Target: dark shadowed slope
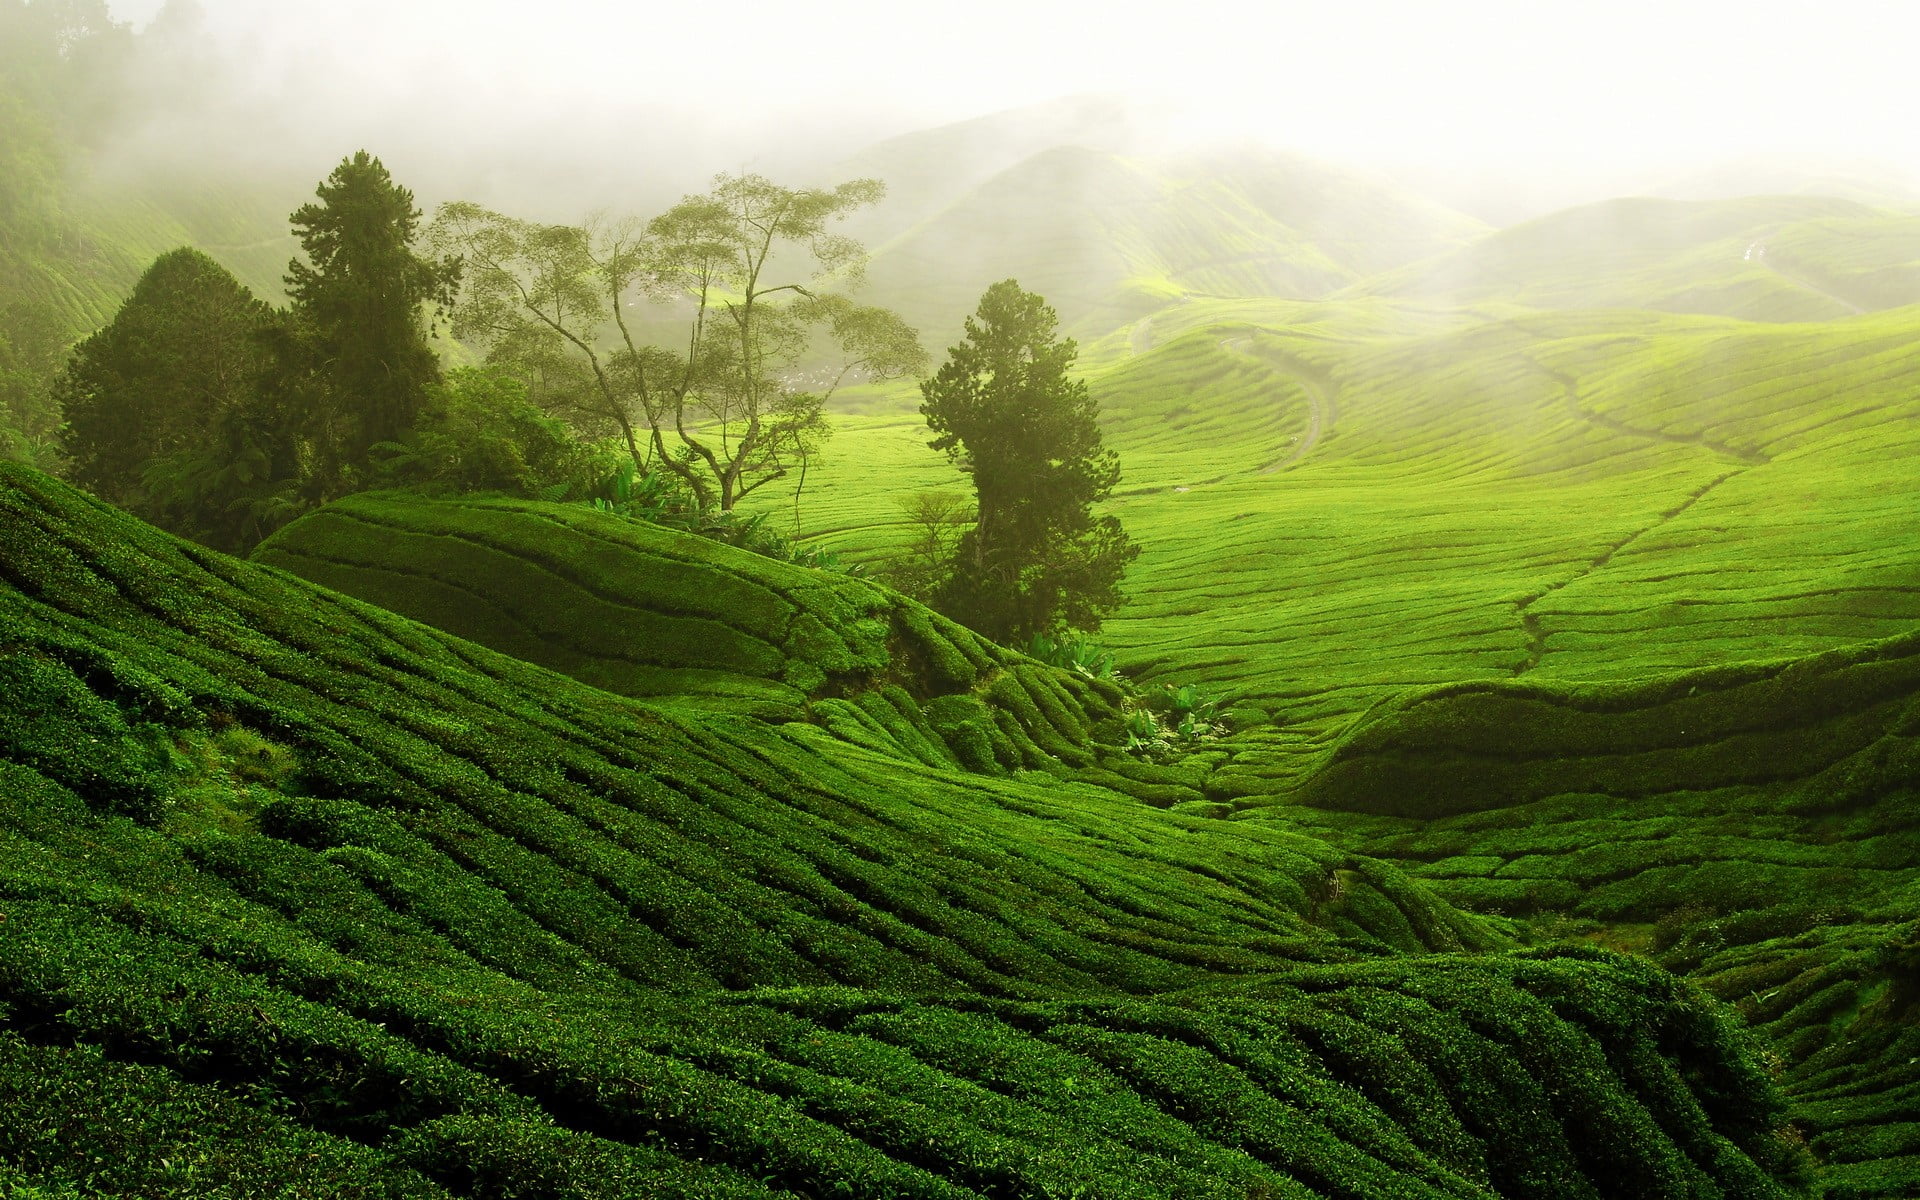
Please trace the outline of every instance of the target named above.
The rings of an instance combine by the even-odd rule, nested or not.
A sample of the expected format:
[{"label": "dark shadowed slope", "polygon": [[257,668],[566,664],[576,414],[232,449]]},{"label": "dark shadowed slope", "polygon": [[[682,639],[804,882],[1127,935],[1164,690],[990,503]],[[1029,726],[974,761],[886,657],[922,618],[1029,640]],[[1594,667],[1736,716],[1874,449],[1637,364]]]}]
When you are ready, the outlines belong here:
[{"label": "dark shadowed slope", "polygon": [[1340,844],[1402,862],[1457,904],[1484,911],[1527,914],[1651,956],[1737,1005],[1780,1056],[1796,1123],[1829,1167],[1822,1177],[1834,1196],[1908,1196],[1920,1185],[1920,925],[1920,635],[1909,635],[1809,657],[1712,669],[1619,684],[1475,683],[1414,692],[1378,705],[1333,748],[1296,795],[1308,808],[1288,808],[1287,828],[1316,828]]}]

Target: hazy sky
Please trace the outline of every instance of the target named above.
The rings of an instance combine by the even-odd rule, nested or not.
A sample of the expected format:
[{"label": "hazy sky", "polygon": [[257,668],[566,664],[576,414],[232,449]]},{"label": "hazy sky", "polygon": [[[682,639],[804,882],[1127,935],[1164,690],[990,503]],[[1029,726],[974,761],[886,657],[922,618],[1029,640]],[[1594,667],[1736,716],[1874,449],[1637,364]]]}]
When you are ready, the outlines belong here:
[{"label": "hazy sky", "polygon": [[[1920,8],[1913,0],[1778,2],[1426,0],[1404,3],[1183,0],[1140,5],[1001,0],[916,4],[908,0],[737,0],[715,5],[551,0],[201,0],[211,26],[244,50],[261,93],[299,106],[298,119],[345,138],[400,115],[479,136],[489,129],[581,140],[619,156],[629,113],[676,129],[681,140],[748,162],[816,136],[828,144],[1088,91],[1140,93],[1162,109],[1199,113],[1209,132],[1260,136],[1283,146],[1366,163],[1694,166],[1757,151],[1819,152],[1920,166],[1914,51]],[[162,0],[110,0],[116,15],[142,25]]]}]

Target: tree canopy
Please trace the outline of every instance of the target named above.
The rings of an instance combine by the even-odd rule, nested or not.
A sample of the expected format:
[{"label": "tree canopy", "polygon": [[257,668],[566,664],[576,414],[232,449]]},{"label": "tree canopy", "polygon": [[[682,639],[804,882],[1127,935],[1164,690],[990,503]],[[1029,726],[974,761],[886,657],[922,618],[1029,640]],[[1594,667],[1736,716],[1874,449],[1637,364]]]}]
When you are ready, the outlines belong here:
[{"label": "tree canopy", "polygon": [[977,521],[959,540],[951,578],[938,598],[941,607],[980,632],[1004,642],[1067,628],[1093,631],[1122,598],[1118,585],[1127,563],[1139,553],[1114,515],[1095,515],[1091,507],[1109,496],[1119,477],[1118,458],[1102,444],[1096,405],[1084,383],[1068,375],[1078,353],[1075,341],[1057,337],[1057,314],[1040,298],[1007,279],[988,288],[975,315],[967,319],[965,337],[934,376],[922,382],[922,412],[936,436],[930,443],[972,479],[977,498]]},{"label": "tree canopy", "polygon": [[428,387],[440,379],[438,360],[427,340],[426,309],[452,307],[461,271],[457,261],[429,259],[412,249],[421,216],[410,191],[396,184],[380,160],[361,150],[343,161],[317,189],[318,200],[294,211],[290,221],[309,261],[292,260],[286,280],[293,318],[299,328],[276,342],[286,376],[306,375],[310,431],[318,456],[321,499],[343,490],[343,476],[364,464],[373,445],[394,440],[414,426]]},{"label": "tree canopy", "polygon": [[[803,472],[828,430],[823,406],[840,385],[851,378],[889,378],[914,373],[926,360],[915,333],[889,310],[856,304],[838,291],[858,284],[864,252],[858,243],[830,232],[829,225],[881,197],[878,181],[857,179],[830,189],[789,189],[757,175],[719,175],[708,193],[689,196],[651,221],[600,221],[576,227],[517,220],[464,201],[443,206],[435,215],[433,243],[466,262],[467,289],[455,313],[455,333],[487,345],[489,361],[510,367],[528,381],[533,395],[589,432],[618,433],[638,467],[656,466],[677,476],[706,508],[727,509],[765,485]],[[671,327],[633,310],[641,298],[674,313]]]},{"label": "tree canopy", "polygon": [[257,384],[263,361],[258,336],[271,311],[217,263],[196,249],[182,248],[163,254],[147,269],[110,324],[78,345],[53,390],[67,420],[63,438],[73,477],[99,495],[154,521],[158,515],[142,478],[149,463],[198,444],[225,414],[246,404]]}]

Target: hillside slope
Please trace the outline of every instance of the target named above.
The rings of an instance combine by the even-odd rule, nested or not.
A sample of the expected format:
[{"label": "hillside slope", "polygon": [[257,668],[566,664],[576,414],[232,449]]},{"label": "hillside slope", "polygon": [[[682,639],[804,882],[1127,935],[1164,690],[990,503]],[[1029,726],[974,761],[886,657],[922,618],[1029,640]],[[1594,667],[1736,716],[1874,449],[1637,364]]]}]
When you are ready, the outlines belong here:
[{"label": "hillside slope", "polygon": [[1757,196],[1707,202],[1638,197],[1611,200],[1558,212],[1492,233],[1456,251],[1368,280],[1357,292],[1477,305],[1496,300],[1543,309],[1620,308],[1710,314],[1774,322],[1823,320],[1920,302],[1920,276],[1914,265],[1920,242],[1920,216],[1898,215],[1847,200],[1814,196]]},{"label": "hillside slope", "polygon": [[[1122,666],[1147,682],[1200,683],[1267,710],[1273,722],[1241,734],[1238,759],[1208,783],[1219,798],[1283,794],[1362,711],[1405,688],[1517,677],[1568,681],[1614,679],[1813,653],[1910,631],[1920,620],[1920,562],[1910,549],[1920,488],[1909,465],[1920,446],[1920,307],[1814,324],[1769,324],[1646,312],[1487,313],[1395,309],[1376,299],[1306,303],[1193,301],[1154,318],[1152,346],[1091,368],[1088,378],[1124,473],[1112,506],[1143,550],[1124,583],[1129,599],[1101,631]],[[911,420],[875,418],[843,427],[829,462],[817,466],[810,521],[845,554],[880,553],[903,534],[892,490],[965,486]]]},{"label": "hillside slope", "polygon": [[369,494],[347,498],[296,521],[257,548],[254,559],[615,693],[786,722],[804,720],[850,744],[931,766],[996,774],[1038,768],[1071,780],[1110,785],[1162,806],[1201,801],[1196,772],[1158,766],[1126,753],[1121,691],[1112,683],[1045,666],[986,641],[927,608],[866,580],[796,567],[705,539],[571,505]]},{"label": "hillside slope", "polygon": [[1532,682],[1476,683],[1413,692],[1376,706],[1326,756],[1299,788],[1284,816],[1287,828],[1312,828],[1338,843],[1405,863],[1447,897],[1469,908],[1571,922],[1604,941],[1648,954],[1735,1002],[1780,1055],[1796,1124],[1831,1168],[1823,1178],[1835,1196],[1906,1196],[1920,1186],[1920,974],[1916,974],[1920,903],[1920,633],[1821,654],[1598,686]]},{"label": "hillside slope", "polygon": [[1085,786],[944,772],[742,718],[668,711],[594,689],[272,571],[187,546],[24,469],[0,469],[0,662],[11,704],[0,721],[0,1158],[0,1182],[160,1195],[660,1195],[1043,1196],[1082,1188],[1113,1196],[1785,1196],[1799,1167],[1765,1077],[1724,1012],[1650,966],[1598,952],[1462,955],[1499,941],[1489,924],[1455,914],[1386,866],[1267,825],[1188,821]]},{"label": "hillside slope", "polygon": [[899,310],[935,348],[952,342],[988,284],[1013,277],[1055,306],[1067,331],[1081,337],[1099,336],[1187,295],[1321,297],[1379,270],[1442,253],[1481,231],[1479,224],[1378,181],[1306,159],[1259,150],[1172,159],[1129,158],[1071,144],[1039,151],[952,198],[943,209],[873,249],[867,298]]}]

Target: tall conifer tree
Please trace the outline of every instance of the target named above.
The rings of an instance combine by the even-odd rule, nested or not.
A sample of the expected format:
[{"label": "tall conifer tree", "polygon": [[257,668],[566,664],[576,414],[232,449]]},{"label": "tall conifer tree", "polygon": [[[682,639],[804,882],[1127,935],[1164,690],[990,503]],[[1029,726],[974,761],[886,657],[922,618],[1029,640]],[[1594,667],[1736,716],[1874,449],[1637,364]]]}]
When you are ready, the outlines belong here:
[{"label": "tall conifer tree", "polygon": [[370,446],[397,438],[415,424],[426,388],[440,378],[437,358],[428,343],[427,307],[450,308],[458,285],[459,263],[427,259],[412,249],[421,215],[410,191],[395,183],[380,160],[363,150],[344,160],[317,189],[318,201],[297,209],[290,218],[309,262],[292,261],[286,283],[298,329],[278,340],[282,359],[297,359],[311,381],[308,419],[318,458],[316,484],[320,499],[343,491],[364,466]]}]

